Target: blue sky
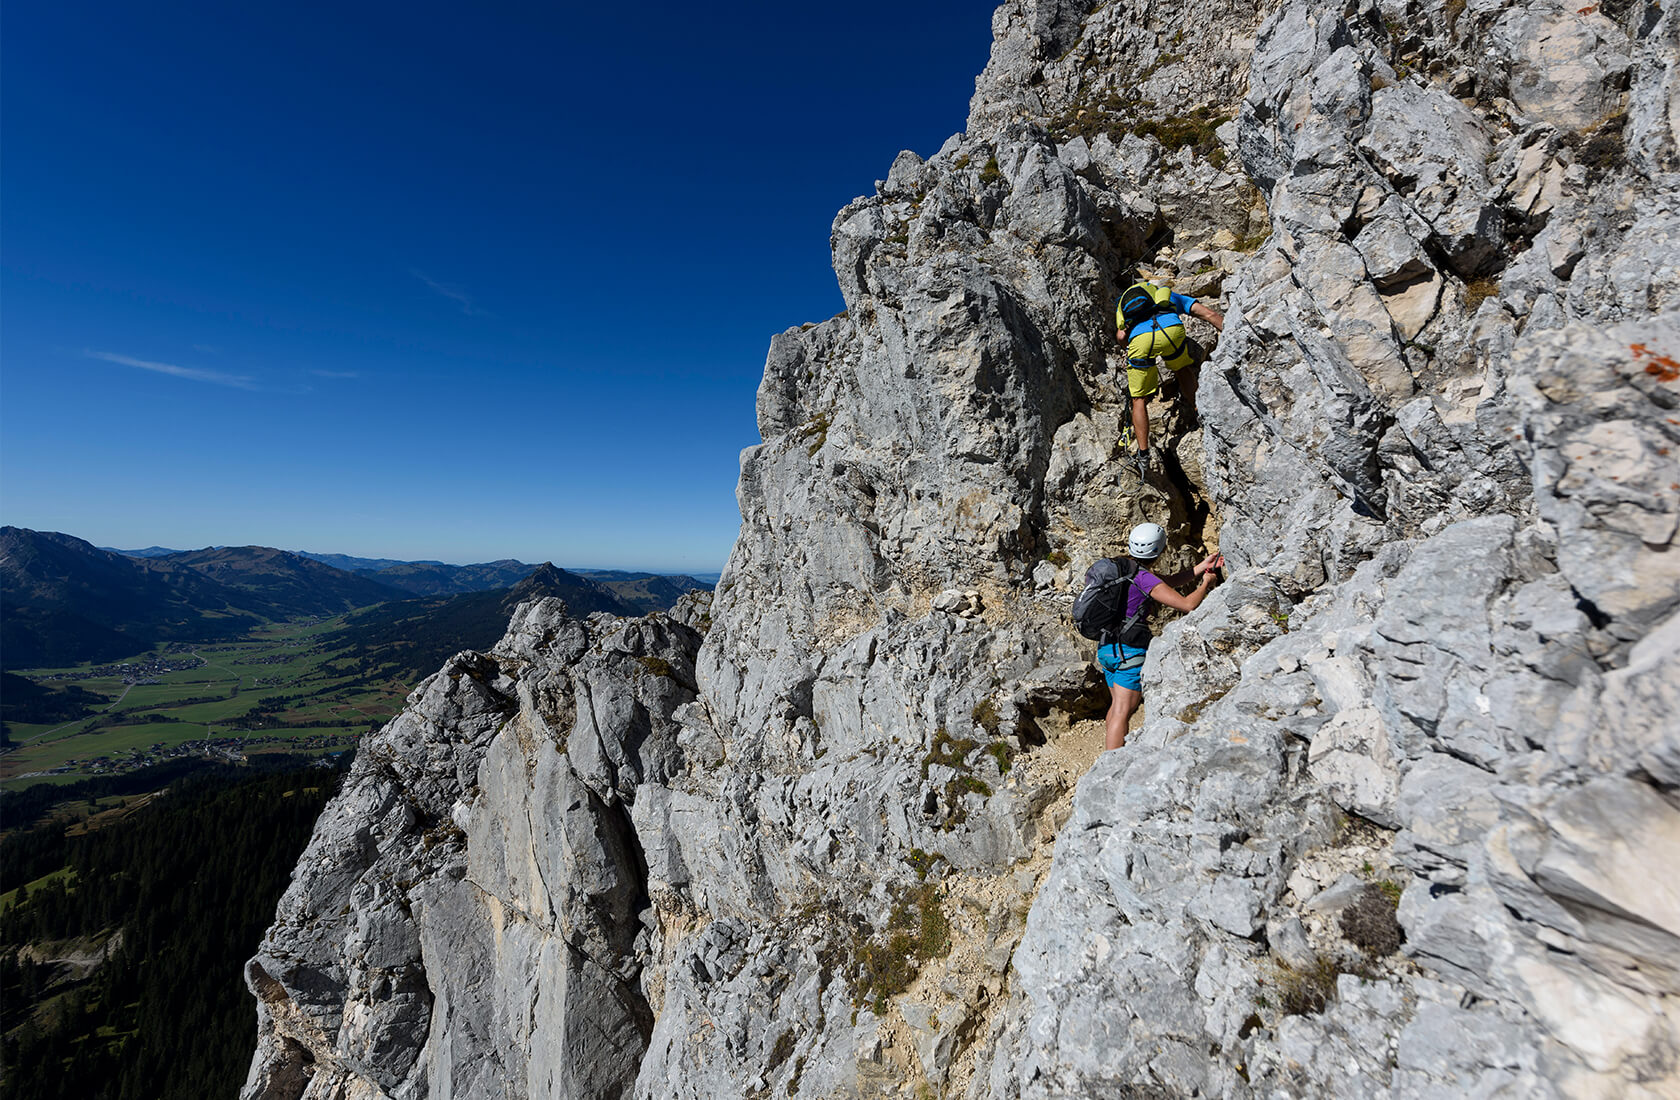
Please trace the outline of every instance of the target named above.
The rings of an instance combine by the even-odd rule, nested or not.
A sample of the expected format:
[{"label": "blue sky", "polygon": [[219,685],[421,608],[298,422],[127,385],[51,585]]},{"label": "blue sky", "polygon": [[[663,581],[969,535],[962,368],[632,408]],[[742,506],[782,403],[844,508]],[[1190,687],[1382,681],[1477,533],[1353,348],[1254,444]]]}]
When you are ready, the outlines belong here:
[{"label": "blue sky", "polygon": [[124,547],[258,544],[364,556],[472,562],[507,557],[565,565],[703,571],[721,569],[740,519],[734,498],[739,450],[756,442],[753,399],[771,334],[842,309],[828,259],[832,215],[883,176],[900,148],[929,154],[964,125],[968,98],[989,50],[991,4],[980,2],[688,5],[84,3],[23,0],[7,5],[0,43],[0,521]]}]

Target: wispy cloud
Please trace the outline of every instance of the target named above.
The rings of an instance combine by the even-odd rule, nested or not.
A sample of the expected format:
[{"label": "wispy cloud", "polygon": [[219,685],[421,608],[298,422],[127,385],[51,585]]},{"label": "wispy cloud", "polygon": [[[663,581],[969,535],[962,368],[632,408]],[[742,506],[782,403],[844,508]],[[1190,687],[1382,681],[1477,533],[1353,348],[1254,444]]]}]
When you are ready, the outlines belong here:
[{"label": "wispy cloud", "polygon": [[250,390],[258,388],[255,381],[247,376],[229,374],[224,372],[187,367],[166,363],[145,360],[108,352],[85,350],[84,354],[91,358],[126,366],[194,381]]},{"label": "wispy cloud", "polygon": [[483,316],[487,313],[478,306],[467,293],[455,287],[438,282],[417,269],[410,269],[410,274],[436,293],[456,303],[464,314],[470,316]]},{"label": "wispy cloud", "polygon": [[312,368],[307,372],[315,376],[330,379],[356,379],[361,377],[360,372],[356,371],[340,371]]}]

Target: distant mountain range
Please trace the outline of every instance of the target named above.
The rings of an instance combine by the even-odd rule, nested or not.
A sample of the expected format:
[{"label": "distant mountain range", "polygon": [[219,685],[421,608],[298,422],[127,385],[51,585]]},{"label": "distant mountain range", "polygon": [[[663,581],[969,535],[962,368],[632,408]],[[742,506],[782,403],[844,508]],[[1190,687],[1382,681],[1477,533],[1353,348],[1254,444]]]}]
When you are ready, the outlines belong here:
[{"label": "distant mountain range", "polygon": [[[530,575],[539,566],[512,559],[456,566],[433,560],[370,559],[346,555],[293,551],[295,555],[351,573],[362,575],[412,594],[425,596],[476,592],[511,587]],[[659,574],[612,570],[560,570],[601,583],[619,594],[635,615],[668,608],[683,591],[714,587],[718,575]],[[192,553],[153,546],[140,550],[101,549],[131,557],[151,559]]]},{"label": "distant mountain range", "polygon": [[118,659],[167,641],[206,640],[240,635],[262,622],[306,615],[328,615],[403,596],[396,588],[293,555],[264,548],[228,548],[137,559],[105,551],[70,535],[0,527],[0,662],[10,669],[64,665]]},{"label": "distant mountain range", "polygon": [[357,672],[393,668],[415,680],[436,670],[449,657],[463,649],[486,650],[502,637],[514,608],[523,602],[545,596],[559,596],[575,616],[601,611],[617,615],[643,614],[606,586],[544,562],[511,588],[452,595],[434,595],[388,602],[350,615],[345,628],[322,638],[328,647],[346,647],[357,655]]},{"label": "distant mountain range", "polygon": [[[536,594],[559,595],[576,615],[599,610],[632,615],[668,608],[683,591],[710,586],[691,577],[603,571],[583,574],[508,560],[461,567],[435,562],[387,562],[336,555],[311,555],[255,546],[178,551],[157,547],[131,552],[104,550],[71,535],[9,527],[0,528],[0,665],[8,669],[55,667],[119,659],[168,641],[204,641],[240,635],[262,622],[338,614],[376,604],[411,603],[416,595],[429,598],[428,607],[393,608],[389,626],[429,614],[473,618],[472,606],[492,609],[503,627],[514,603],[500,609],[512,590],[538,573]],[[485,593],[488,599],[445,612],[446,597]],[[378,566],[345,570],[336,561]],[[463,641],[443,655],[479,643]]]},{"label": "distant mountain range", "polygon": [[359,571],[359,575],[368,576],[417,595],[455,594],[510,587],[529,575],[538,566],[511,560],[458,566],[435,562],[402,562],[372,571]]},{"label": "distant mountain range", "polygon": [[182,552],[178,550],[157,546],[153,546],[142,549],[128,550],[122,550],[110,547],[99,547],[104,551],[130,557],[145,558],[151,558],[162,557]]},{"label": "distant mountain range", "polygon": [[653,610],[668,608],[685,592],[695,589],[710,589],[714,585],[688,575],[669,575],[603,570],[574,570],[575,575],[585,578],[612,592],[631,609],[633,614],[645,614]]}]

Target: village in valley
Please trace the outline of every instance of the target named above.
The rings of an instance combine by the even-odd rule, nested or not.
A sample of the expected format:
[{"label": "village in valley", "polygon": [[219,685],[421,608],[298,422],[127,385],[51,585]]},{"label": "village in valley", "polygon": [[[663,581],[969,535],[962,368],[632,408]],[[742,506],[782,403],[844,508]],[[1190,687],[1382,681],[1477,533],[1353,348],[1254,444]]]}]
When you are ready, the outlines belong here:
[{"label": "village in valley", "polygon": [[[161,677],[173,672],[188,671],[202,666],[206,660],[195,655],[185,657],[161,656],[130,662],[104,664],[89,668],[52,672],[35,677],[39,682],[57,682],[99,679],[116,679],[126,685],[156,684],[161,682]],[[171,646],[168,652],[189,651],[177,644]]]},{"label": "village in valley", "polygon": [[102,755],[85,759],[72,757],[48,771],[22,773],[7,777],[19,780],[38,780],[52,775],[81,777],[123,773],[175,760],[196,757],[214,762],[239,765],[248,763],[248,754],[259,751],[280,751],[313,755],[321,754],[330,759],[354,745],[360,734],[311,734],[303,737],[259,736],[229,736],[199,739],[170,744],[156,742],[144,748],[113,755]]}]

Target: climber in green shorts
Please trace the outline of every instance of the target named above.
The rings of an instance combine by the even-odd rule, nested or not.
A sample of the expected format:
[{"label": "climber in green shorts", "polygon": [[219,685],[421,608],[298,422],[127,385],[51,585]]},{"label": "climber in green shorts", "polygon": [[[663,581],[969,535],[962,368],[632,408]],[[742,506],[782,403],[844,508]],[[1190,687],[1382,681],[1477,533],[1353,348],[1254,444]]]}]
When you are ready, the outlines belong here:
[{"label": "climber in green shorts", "polygon": [[1194,400],[1199,365],[1208,354],[1184,329],[1183,314],[1207,320],[1218,331],[1223,331],[1223,314],[1210,306],[1145,280],[1130,285],[1120,298],[1116,308],[1117,337],[1127,347],[1127,389],[1131,405],[1131,424],[1122,434],[1122,448],[1129,450],[1133,440],[1136,445],[1135,460],[1141,477],[1147,479],[1149,466],[1147,398],[1158,391],[1160,382],[1156,360],[1161,360],[1177,375],[1191,418],[1194,414]]}]

